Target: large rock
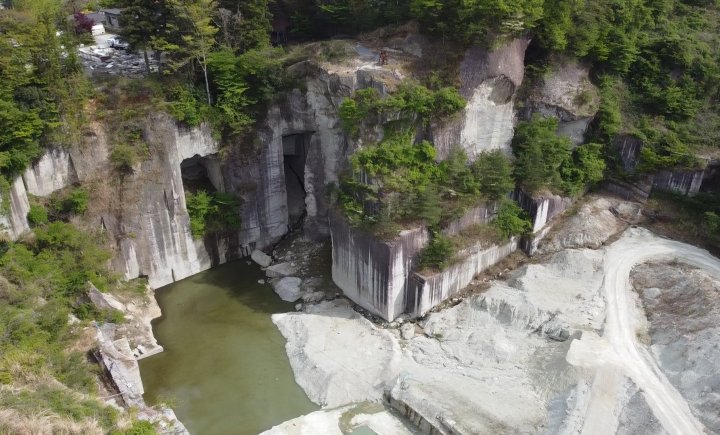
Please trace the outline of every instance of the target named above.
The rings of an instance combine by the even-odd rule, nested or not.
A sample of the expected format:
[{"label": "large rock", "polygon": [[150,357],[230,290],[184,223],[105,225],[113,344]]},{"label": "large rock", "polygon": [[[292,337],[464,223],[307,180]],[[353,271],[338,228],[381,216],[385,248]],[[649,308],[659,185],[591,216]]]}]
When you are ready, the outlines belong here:
[{"label": "large rock", "polygon": [[640,210],[639,204],[610,197],[598,197],[590,196],[588,201],[580,207],[577,213],[567,219],[539,245],[539,251],[544,252],[552,252],[568,248],[589,248],[596,249],[603,245],[610,237],[619,232],[638,219]]},{"label": "large rock", "polygon": [[575,60],[563,59],[556,59],[551,64],[549,71],[536,81],[528,92],[528,96],[519,115],[524,119],[528,119],[535,113],[548,117],[555,117],[560,121],[559,132],[567,136],[576,144],[583,143],[585,131],[599,108],[600,98],[597,88],[589,81],[589,68]]},{"label": "large rock", "polygon": [[502,149],[509,153],[509,145],[513,136],[515,116],[514,97],[523,80],[525,51],[529,43],[529,39],[521,38],[508,41],[490,50],[479,47],[474,47],[467,50],[460,69],[461,93],[468,103],[464,111],[457,117],[432,126],[433,140],[440,159],[448,155],[452,147],[459,145],[473,159],[481,152],[496,149]]},{"label": "large rock", "polygon": [[336,299],[307,307],[307,312],[278,314],[273,315],[272,319],[287,340],[286,349],[296,380],[312,401],[325,407],[332,407],[354,402],[382,400],[384,389],[391,384],[398,372],[401,352],[398,344],[389,332],[379,329],[352,309],[346,300]]},{"label": "large rock", "polygon": [[259,250],[254,250],[251,254],[251,259],[256,263],[262,267],[268,267],[272,263],[272,259],[270,256]]},{"label": "large rock", "polygon": [[126,311],[126,307],[112,295],[107,293],[103,293],[98,290],[92,283],[88,282],[88,296],[91,301],[97,308],[102,310],[107,309],[112,309],[120,311],[124,313]]},{"label": "large rock", "polygon": [[273,282],[273,289],[283,301],[294,302],[298,300],[302,297],[303,293],[300,287],[302,283],[302,279],[295,277],[285,277]]},{"label": "large rock", "polygon": [[429,235],[426,228],[420,227],[404,230],[395,238],[389,241],[380,240],[372,234],[353,227],[339,213],[333,212],[330,217],[332,244],[332,280],[343,292],[351,300],[374,314],[391,321],[406,311],[409,298],[408,292],[409,280],[413,257],[429,242]]},{"label": "large rock", "polygon": [[297,273],[297,268],[289,262],[284,262],[268,266],[265,270],[267,278],[280,278],[293,275]]}]

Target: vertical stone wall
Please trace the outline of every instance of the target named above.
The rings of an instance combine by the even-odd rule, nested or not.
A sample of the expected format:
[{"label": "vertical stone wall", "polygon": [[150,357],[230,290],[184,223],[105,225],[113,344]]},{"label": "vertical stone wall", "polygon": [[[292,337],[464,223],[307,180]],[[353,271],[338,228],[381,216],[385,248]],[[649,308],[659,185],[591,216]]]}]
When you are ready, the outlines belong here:
[{"label": "vertical stone wall", "polygon": [[697,194],[700,190],[704,176],[704,170],[680,170],[676,171],[662,171],[654,175],[653,180],[653,189],[657,189],[670,191],[690,196]]},{"label": "vertical stone wall", "polygon": [[412,273],[409,280],[406,312],[415,317],[422,316],[434,307],[469,285],[475,276],[501,260],[519,248],[519,238],[514,238],[507,243],[483,248],[479,244],[460,253],[461,260],[441,271],[431,275],[423,275],[416,272]]},{"label": "vertical stone wall", "polygon": [[336,212],[330,212],[330,226],[332,242],[332,279],[348,298],[369,311],[389,321],[393,320],[405,311],[407,286],[413,258],[429,241],[428,231],[422,227],[401,232],[399,236],[391,241],[381,241],[372,235],[353,228]]}]

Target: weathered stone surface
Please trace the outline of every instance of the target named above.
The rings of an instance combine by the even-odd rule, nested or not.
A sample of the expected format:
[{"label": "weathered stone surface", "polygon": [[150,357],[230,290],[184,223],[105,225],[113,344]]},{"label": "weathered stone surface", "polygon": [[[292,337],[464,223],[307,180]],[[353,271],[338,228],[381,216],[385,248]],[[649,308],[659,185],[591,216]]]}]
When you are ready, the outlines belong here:
[{"label": "weathered stone surface", "polygon": [[302,283],[302,279],[295,277],[284,277],[272,283],[274,290],[283,301],[294,302],[300,299],[303,293],[300,287]]},{"label": "weathered stone surface", "polygon": [[520,242],[516,237],[500,246],[495,245],[485,247],[478,245],[457,253],[461,260],[439,272],[426,276],[414,272],[410,276],[407,295],[407,312],[416,317],[422,316],[431,309],[467,286],[475,276],[517,250]]},{"label": "weathered stone surface", "polygon": [[256,263],[262,267],[268,267],[272,263],[272,259],[270,256],[259,250],[254,250],[251,254],[251,259]]},{"label": "weathered stone surface", "polygon": [[514,109],[514,98],[516,90],[522,83],[524,72],[524,56],[529,40],[520,38],[512,40],[489,51],[479,47],[470,48],[466,53],[460,69],[461,93],[468,101],[468,105],[462,114],[441,124],[432,125],[432,137],[440,159],[448,155],[453,146],[461,146],[473,160],[480,152],[496,149],[502,149],[509,153],[509,146],[513,133],[515,116]]},{"label": "weathered stone surface", "polygon": [[589,68],[575,60],[565,59],[555,59],[551,64],[548,72],[535,82],[530,90],[524,106],[520,111],[520,117],[526,120],[531,118],[536,113],[546,117],[556,117],[559,121],[559,132],[567,136],[576,144],[583,143],[586,129],[598,110],[600,99],[598,90],[589,80]]},{"label": "weathered stone surface", "polygon": [[661,171],[654,175],[653,180],[653,189],[665,190],[691,196],[698,193],[703,182],[704,174],[704,170],[677,170],[675,171]]},{"label": "weathered stone surface", "polygon": [[576,214],[563,221],[562,226],[559,230],[548,236],[546,240],[540,242],[539,247],[540,252],[553,252],[569,248],[586,248],[596,249],[603,245],[610,237],[624,229],[639,218],[640,210],[639,204],[606,197],[591,197],[589,201],[582,205]]},{"label": "weathered stone surface", "polygon": [[306,312],[275,314],[272,319],[287,340],[286,349],[296,380],[312,401],[323,406],[330,407],[367,400],[372,401],[382,401],[384,386],[390,386],[398,371],[401,351],[399,345],[387,331],[377,328],[369,321],[353,310],[345,299],[338,299],[309,306]]},{"label": "weathered stone surface", "polygon": [[[30,206],[23,180],[19,177],[12,182],[10,187],[9,198],[9,205],[7,214],[0,215],[0,233],[3,233],[12,240],[16,240],[21,234],[30,229],[27,219],[27,213],[29,212]],[[1,203],[4,198],[0,198]]]},{"label": "weathered stone surface", "polygon": [[405,312],[407,301],[407,287],[413,256],[423,248],[429,241],[428,231],[423,227],[402,231],[398,237],[388,242],[379,240],[374,236],[353,228],[338,213],[332,213],[330,220],[333,252],[332,257],[332,278],[336,285],[342,289],[344,294],[354,302],[373,313],[389,321],[393,320],[399,315]]},{"label": "weathered stone surface", "polygon": [[112,295],[107,293],[103,293],[98,290],[92,283],[88,282],[88,296],[92,303],[99,309],[112,309],[120,311],[125,313],[126,307]]},{"label": "weathered stone surface", "polygon": [[720,415],[717,411],[720,404],[720,312],[720,280],[705,271],[672,262],[654,262],[635,267],[631,274],[632,284],[639,294],[649,321],[648,333],[651,343],[650,349],[659,362],[660,367],[669,380],[688,402],[693,412],[705,427],[708,433],[720,433]]},{"label": "weathered stone surface", "polygon": [[401,337],[406,340],[412,339],[415,335],[415,325],[412,323],[404,323],[400,328],[401,333]]},{"label": "weathered stone surface", "polygon": [[297,268],[289,262],[284,262],[282,263],[275,264],[268,266],[265,270],[266,276],[269,278],[279,278],[293,275],[297,273]]}]

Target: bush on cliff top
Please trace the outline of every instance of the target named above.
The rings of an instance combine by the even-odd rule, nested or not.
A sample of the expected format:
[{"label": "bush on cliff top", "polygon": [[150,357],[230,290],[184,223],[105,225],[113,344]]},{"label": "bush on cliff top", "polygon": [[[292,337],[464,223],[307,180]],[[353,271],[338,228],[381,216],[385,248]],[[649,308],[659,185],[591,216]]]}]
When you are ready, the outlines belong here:
[{"label": "bush on cliff top", "polygon": [[385,116],[393,121],[386,122],[386,127],[402,122],[406,124],[417,122],[427,123],[433,120],[439,120],[457,113],[465,107],[466,102],[455,88],[447,87],[434,91],[422,85],[411,81],[405,81],[391,94],[383,98],[375,88],[368,88],[359,90],[351,97],[344,100],[339,109],[339,114],[345,128],[352,134],[357,134],[360,124],[371,116]]},{"label": "bush on cliff top", "polygon": [[341,178],[339,197],[339,202],[350,222],[355,225],[380,226],[391,223],[414,222],[421,221],[432,227],[460,214],[467,208],[483,200],[496,200],[507,194],[514,186],[509,160],[499,151],[483,153],[470,165],[464,150],[455,147],[445,160],[438,163],[435,159],[435,148],[427,141],[413,143],[411,132],[401,136],[393,136],[376,145],[361,149],[351,157],[353,173]]}]

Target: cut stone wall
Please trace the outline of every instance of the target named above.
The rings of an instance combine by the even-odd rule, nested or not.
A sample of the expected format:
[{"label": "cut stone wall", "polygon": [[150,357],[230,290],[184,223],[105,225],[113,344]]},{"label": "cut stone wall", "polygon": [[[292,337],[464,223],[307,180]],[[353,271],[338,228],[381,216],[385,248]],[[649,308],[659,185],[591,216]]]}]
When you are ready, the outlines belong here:
[{"label": "cut stone wall", "polygon": [[429,241],[429,235],[424,227],[402,231],[399,236],[391,241],[381,241],[374,236],[351,227],[338,212],[330,212],[330,224],[332,244],[332,279],[348,298],[374,314],[390,321],[405,312],[407,287],[413,258]]},{"label": "cut stone wall", "polygon": [[430,275],[422,275],[416,272],[411,273],[408,289],[407,313],[414,317],[422,316],[430,310],[470,284],[474,277],[518,249],[520,239],[515,238],[502,245],[493,245],[489,247],[483,247],[479,244],[463,251],[458,254],[462,259],[440,272]]}]

